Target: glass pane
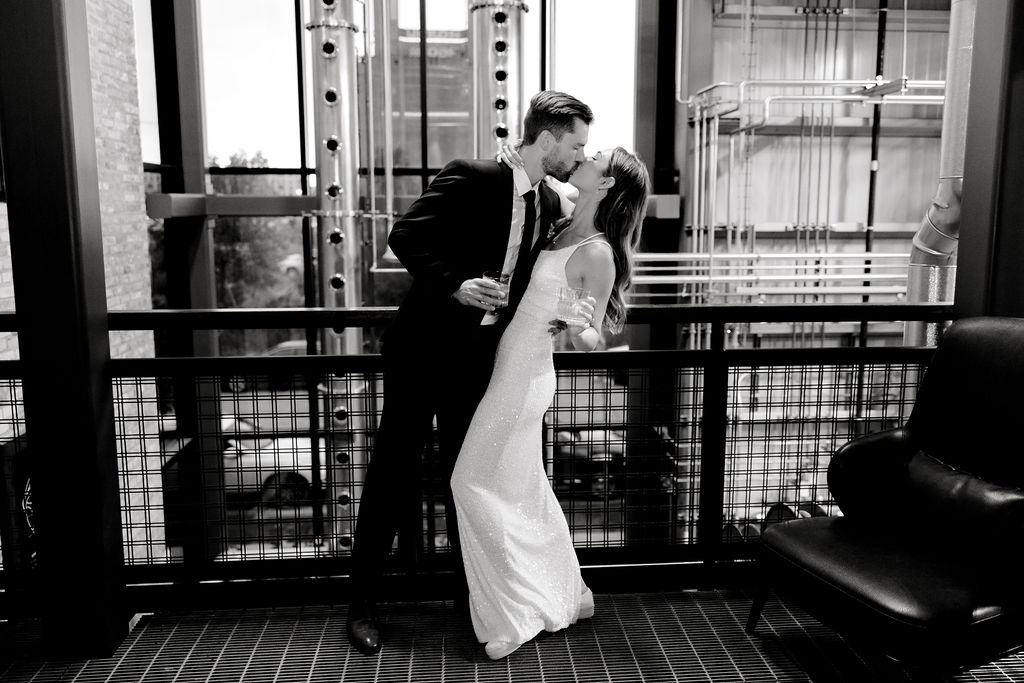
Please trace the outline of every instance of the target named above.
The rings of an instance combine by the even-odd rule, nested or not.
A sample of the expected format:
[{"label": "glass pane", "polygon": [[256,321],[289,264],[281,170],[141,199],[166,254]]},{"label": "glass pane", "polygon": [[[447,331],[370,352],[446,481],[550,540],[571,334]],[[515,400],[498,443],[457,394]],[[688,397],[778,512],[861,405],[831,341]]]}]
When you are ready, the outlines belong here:
[{"label": "glass pane", "polygon": [[393,161],[396,166],[419,166],[422,160],[420,141],[420,113],[421,106],[419,60],[419,14],[418,3],[408,0],[402,0],[398,5],[398,12],[394,14],[394,25],[388,29],[392,44],[393,69],[392,79],[394,152]]},{"label": "glass pane", "polygon": [[151,0],[133,0],[133,8],[139,101],[140,129],[143,162],[161,164],[159,140],[159,131],[151,9]]},{"label": "glass pane", "polygon": [[[297,174],[239,174],[209,173],[210,180],[209,184],[217,194],[273,196],[282,195],[301,195],[301,176]],[[245,160],[231,159],[240,163],[231,163],[227,168],[258,168],[261,166],[249,165]]]},{"label": "glass pane", "polygon": [[[437,167],[456,157],[472,156],[472,70],[467,5],[460,0],[429,0],[426,5],[427,37],[427,165]],[[420,52],[420,21],[418,0],[399,0],[394,28],[392,53],[394,60],[393,84],[395,145],[394,162],[397,166],[419,166],[422,161],[421,145]]]},{"label": "glass pane", "polygon": [[521,18],[523,45],[524,67],[523,93],[524,101],[524,115],[530,99],[537,92],[541,90],[542,76],[541,49],[541,13],[539,3],[530,3],[530,9]]},{"label": "glass pane", "polygon": [[595,120],[591,127],[586,152],[590,154],[602,149],[619,146],[632,150],[634,146],[635,69],[636,33],[636,0],[559,0],[555,5],[552,88],[570,93],[588,104],[594,110]]},{"label": "glass pane", "polygon": [[218,308],[250,308],[303,306],[302,277],[302,222],[300,217],[221,217],[214,220],[214,244],[217,298]]},{"label": "glass pane", "polygon": [[[303,289],[302,222],[301,217],[222,217],[213,220],[214,249],[217,308],[254,308],[299,307],[304,305]],[[302,338],[302,330],[221,330],[218,335],[221,355],[260,354],[285,341]]]},{"label": "glass pane", "polygon": [[471,47],[468,25],[467,3],[460,0],[427,0],[427,48],[428,166],[439,167],[456,157],[471,157],[473,153],[472,120],[473,102]]},{"label": "glass pane", "polygon": [[295,41],[296,24],[293,3],[280,0],[204,0],[201,4],[201,24],[207,143],[207,152],[211,165],[223,165],[233,155],[264,158],[266,166],[294,168],[300,164],[300,149],[298,111],[298,89]]}]

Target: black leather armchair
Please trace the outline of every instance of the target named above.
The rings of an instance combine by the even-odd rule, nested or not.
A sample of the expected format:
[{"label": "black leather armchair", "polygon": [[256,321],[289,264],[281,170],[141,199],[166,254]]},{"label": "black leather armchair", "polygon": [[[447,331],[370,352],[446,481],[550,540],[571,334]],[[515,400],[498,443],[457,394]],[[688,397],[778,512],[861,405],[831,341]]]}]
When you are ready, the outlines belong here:
[{"label": "black leather armchair", "polygon": [[813,616],[858,644],[875,648],[917,670],[947,672],[984,663],[1024,646],[1024,578],[1020,558],[1024,533],[1024,319],[975,318],[958,321],[946,331],[926,371],[909,420],[904,427],[858,438],[840,448],[829,463],[828,487],[844,516],[797,519],[772,525],[761,536],[759,567],[763,581],[748,618],[747,631],[753,633],[770,588],[796,603]]}]

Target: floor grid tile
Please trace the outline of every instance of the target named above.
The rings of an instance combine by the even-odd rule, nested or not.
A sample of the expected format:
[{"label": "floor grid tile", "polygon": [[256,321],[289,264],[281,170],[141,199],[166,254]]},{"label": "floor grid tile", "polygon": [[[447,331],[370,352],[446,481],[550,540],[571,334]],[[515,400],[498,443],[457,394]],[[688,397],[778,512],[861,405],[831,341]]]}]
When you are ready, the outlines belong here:
[{"label": "floor grid tile", "polygon": [[[742,630],[751,601],[742,593],[729,591],[597,595],[596,616],[557,633],[543,633],[502,662],[491,662],[475,639],[469,621],[457,616],[449,602],[396,603],[385,608],[387,643],[379,657],[363,657],[349,648],[343,637],[345,605],[158,613],[144,616],[111,658],[82,661],[42,661],[32,656],[38,636],[34,629],[0,623],[0,681],[13,683],[220,682],[299,683],[472,682],[615,683],[626,682],[655,683],[797,681],[829,682],[910,681],[905,671],[884,657],[856,652],[846,641],[792,605],[769,600],[754,637]],[[961,674],[952,680],[957,682],[1024,681],[1024,657],[1022,653]]]}]

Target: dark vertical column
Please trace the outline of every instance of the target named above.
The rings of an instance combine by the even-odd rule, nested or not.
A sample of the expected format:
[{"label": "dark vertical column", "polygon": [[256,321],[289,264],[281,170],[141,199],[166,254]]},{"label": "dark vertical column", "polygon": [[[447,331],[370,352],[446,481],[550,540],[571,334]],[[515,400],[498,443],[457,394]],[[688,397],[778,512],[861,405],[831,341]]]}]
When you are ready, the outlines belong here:
[{"label": "dark vertical column", "polygon": [[23,393],[27,434],[34,472],[32,478],[40,585],[38,601],[48,652],[63,656],[90,657],[110,655],[128,630],[123,604],[122,548],[104,272],[85,0],[11,0],[0,3],[0,124],[4,140],[11,244],[20,353],[24,368]]},{"label": "dark vertical column", "polygon": [[[881,117],[881,105],[874,105],[872,116],[871,141],[871,152],[869,172],[869,187],[865,229],[865,250],[871,253],[873,246],[874,219],[877,189],[877,179],[879,167],[879,152]],[[880,0],[877,28],[876,47],[876,80],[881,81],[884,77],[886,31],[888,12],[888,0]]]},{"label": "dark vertical column", "polygon": [[[197,0],[152,0],[152,16],[162,171],[162,189],[164,193],[206,194],[206,150],[202,100],[202,81]],[[212,308],[216,307],[212,235],[206,228],[207,216],[189,216],[165,219],[168,302],[170,308]],[[217,349],[214,332],[197,332],[192,340],[180,342],[194,348],[177,348],[177,355],[213,355]]]},{"label": "dark vertical column", "polygon": [[977,8],[967,129],[963,193],[954,311],[955,317],[986,315],[1024,316],[1024,270],[1019,266],[1024,251],[1024,222],[1021,218],[1020,188],[1024,185],[1024,90],[1024,7],[1012,0],[983,0]]},{"label": "dark vertical column", "polygon": [[[712,43],[713,27],[713,0],[689,0],[682,4],[682,15],[679,19],[682,26],[682,52],[679,66],[683,100],[700,89],[711,84],[713,77],[713,47]],[[693,147],[692,127],[688,122],[688,112],[685,104],[677,107],[676,129],[677,135],[674,156],[679,174],[680,194],[691,202],[692,162],[696,151]],[[687,207],[681,206],[682,224],[686,224]],[[676,250],[685,251],[689,248],[682,240]]]},{"label": "dark vertical column", "polygon": [[676,132],[676,103],[675,99],[677,20],[676,3],[651,0],[639,0],[637,18],[638,34],[636,61],[636,88],[635,121],[636,152],[649,166],[654,194],[677,194],[679,190],[679,174],[674,155]]},{"label": "dark vertical column", "polygon": [[717,321],[711,324],[711,352],[704,371],[702,416],[701,421],[701,450],[699,515],[697,531],[702,557],[712,563],[720,557],[724,512],[725,465],[728,423],[727,409],[728,397],[728,362],[725,356],[725,322]]},{"label": "dark vertical column", "polygon": [[[637,10],[638,34],[635,71],[636,77],[635,132],[636,152],[647,165],[651,177],[654,194],[679,195],[679,172],[675,160],[676,122],[676,96],[675,92],[677,24],[676,3],[640,0]],[[641,252],[674,252],[679,250],[682,222],[677,218],[647,217],[644,222]],[[675,322],[651,324],[648,345],[654,349],[675,349],[680,332]],[[662,393],[658,401],[671,400],[674,377],[659,377]],[[654,292],[673,294],[678,291],[678,285],[660,285],[652,288]],[[643,341],[637,337],[633,343],[643,345]]]},{"label": "dark vertical column", "polygon": [[[873,250],[875,211],[877,192],[877,181],[879,169],[879,154],[881,119],[881,105],[873,105],[872,119],[868,194],[865,225],[865,252],[869,253]],[[888,15],[888,0],[879,0],[879,8],[876,38],[876,81],[881,82],[884,76],[886,28]],[[868,336],[868,322],[860,322],[859,333],[859,346],[867,346]],[[865,261],[864,273],[868,275],[871,271],[871,259]],[[866,294],[861,297],[864,303],[869,302],[869,296]],[[863,368],[860,368],[858,382],[862,382]],[[870,281],[863,281],[864,286],[870,286]]]},{"label": "dark vertical column", "polygon": [[539,4],[540,28],[540,68],[539,91],[548,90],[549,59],[550,60],[549,50],[550,40],[549,35],[550,27],[549,15],[551,11],[550,0],[540,0]]},{"label": "dark vertical column", "polygon": [[[162,171],[162,192],[168,193],[206,194],[206,154],[198,0],[151,0]],[[183,550],[186,567],[198,577],[204,563],[215,556],[221,549],[222,471],[218,413],[210,408],[218,405],[218,387],[189,376],[173,377],[174,407],[178,431],[184,436],[193,437],[180,458],[183,530]],[[204,309],[216,307],[213,235],[207,224],[207,215],[166,218],[164,224],[168,308],[175,309]],[[218,350],[215,330],[169,330],[164,347],[157,350],[161,356],[216,356]],[[207,406],[201,426],[197,410],[201,400]]]},{"label": "dark vertical column", "polygon": [[420,124],[421,179],[422,190],[426,190],[429,183],[429,148],[428,137],[429,133],[428,120],[428,94],[427,51],[427,5],[426,0],[419,0],[419,15],[420,21],[419,44],[420,49],[419,62],[419,79],[420,111],[421,115]]}]

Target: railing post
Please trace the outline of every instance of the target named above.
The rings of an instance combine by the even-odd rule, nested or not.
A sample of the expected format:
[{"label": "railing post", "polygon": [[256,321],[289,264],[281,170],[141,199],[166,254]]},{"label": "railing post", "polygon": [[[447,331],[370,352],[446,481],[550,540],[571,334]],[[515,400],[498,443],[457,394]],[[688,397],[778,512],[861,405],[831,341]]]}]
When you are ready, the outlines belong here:
[{"label": "railing post", "polygon": [[[161,158],[162,162],[161,191],[166,194],[183,193],[202,194],[206,192],[206,156],[202,104],[202,78],[198,0],[151,1]],[[170,380],[178,433],[192,440],[181,455],[181,482],[185,517],[183,550],[185,563],[194,576],[223,549],[221,458],[223,445],[220,433],[219,388],[201,377],[181,375]],[[213,256],[213,231],[208,228],[206,215],[174,216],[164,219],[164,256],[167,279],[167,307],[174,309],[207,309],[216,307]],[[164,356],[210,356],[218,353],[215,329],[168,329],[156,337],[157,353]]]},{"label": "railing post", "polygon": [[698,542],[704,562],[713,562],[717,560],[722,537],[727,419],[728,365],[725,355],[725,320],[711,322],[711,346],[708,360],[704,367],[702,421],[701,419],[700,489],[698,529]]},{"label": "railing post", "polygon": [[672,368],[643,368],[641,373],[630,372],[625,460],[626,464],[625,484],[624,537],[627,546],[663,546],[672,542],[678,522],[673,516],[673,492],[664,485],[665,466],[669,461],[665,439],[656,429],[656,425],[672,425],[676,419],[674,399],[676,374]]}]

